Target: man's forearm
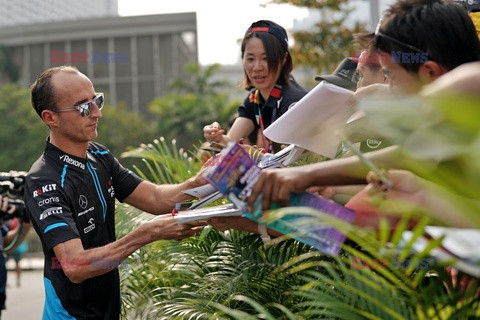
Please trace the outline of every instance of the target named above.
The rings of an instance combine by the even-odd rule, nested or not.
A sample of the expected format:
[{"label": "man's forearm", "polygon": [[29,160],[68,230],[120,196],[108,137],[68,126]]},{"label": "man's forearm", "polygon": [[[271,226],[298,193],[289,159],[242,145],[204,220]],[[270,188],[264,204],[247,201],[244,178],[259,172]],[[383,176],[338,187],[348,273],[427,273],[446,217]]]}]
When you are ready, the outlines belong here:
[{"label": "man's forearm", "polygon": [[[373,169],[357,156],[356,156],[325,161],[309,165],[307,175],[311,181],[310,185],[347,185],[352,184],[365,183],[366,175]],[[404,166],[401,162],[400,150],[397,146],[393,146],[380,150],[366,153],[363,155],[379,169],[400,168]]]},{"label": "man's forearm", "polygon": [[472,217],[477,215],[477,210],[480,206],[480,202],[476,200],[462,197],[449,191],[443,187],[434,183],[424,180],[422,180],[423,193],[424,197],[422,205],[434,218],[439,220],[451,227],[462,228],[472,228]]},{"label": "man's forearm", "polygon": [[187,201],[192,199],[192,197],[183,193],[183,191],[200,186],[195,180],[195,178],[191,178],[180,184],[165,185],[161,185],[157,190],[156,194],[156,202],[158,205],[158,210],[151,213],[157,214],[161,214],[170,213],[173,209],[177,203]]},{"label": "man's forearm", "polygon": [[68,278],[75,283],[79,283],[87,279],[107,273],[116,268],[131,254],[141,247],[149,243],[154,241],[149,224],[143,224],[134,230],[116,241],[101,247],[84,250],[80,239],[69,240],[54,247],[56,258],[56,262],[52,261],[52,268],[58,267],[63,269]]}]

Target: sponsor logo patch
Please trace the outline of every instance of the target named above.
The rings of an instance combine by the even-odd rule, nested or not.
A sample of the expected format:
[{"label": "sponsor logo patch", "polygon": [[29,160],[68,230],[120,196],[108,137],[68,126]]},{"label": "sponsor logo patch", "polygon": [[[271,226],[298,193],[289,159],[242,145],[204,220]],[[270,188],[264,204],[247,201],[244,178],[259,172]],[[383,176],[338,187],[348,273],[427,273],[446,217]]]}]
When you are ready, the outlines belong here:
[{"label": "sponsor logo patch", "polygon": [[81,195],[80,195],[78,203],[79,203],[79,205],[82,209],[86,209],[87,205],[88,205],[88,201],[86,197],[87,196]]},{"label": "sponsor logo patch", "polygon": [[107,191],[110,195],[110,196],[112,199],[115,195],[114,186],[113,188],[111,180],[107,180],[109,181],[107,182],[109,187]]},{"label": "sponsor logo patch", "polygon": [[90,225],[84,228],[84,234],[85,234],[95,229],[95,225],[93,217],[92,219],[91,217],[88,221]]},{"label": "sponsor logo patch", "polygon": [[64,155],[60,156],[60,158],[62,161],[66,163],[82,169],[85,170],[85,165],[81,162],[77,160],[71,158],[67,155]]},{"label": "sponsor logo patch", "polygon": [[79,213],[78,214],[77,216],[79,217],[89,212],[94,210],[94,207],[90,207],[90,208],[83,211]]},{"label": "sponsor logo patch", "polygon": [[33,196],[34,198],[40,195],[47,193],[51,191],[55,191],[56,189],[56,184],[49,184],[44,186],[43,186],[38,189],[34,191],[33,192]]},{"label": "sponsor logo patch", "polygon": [[49,208],[45,210],[44,210],[40,216],[40,220],[42,220],[46,218],[51,215],[58,214],[64,213],[63,212],[62,207],[51,207],[53,208]]},{"label": "sponsor logo patch", "polygon": [[38,202],[38,206],[41,207],[41,206],[53,203],[58,203],[60,201],[59,197],[53,196],[52,197],[45,199],[41,200]]}]

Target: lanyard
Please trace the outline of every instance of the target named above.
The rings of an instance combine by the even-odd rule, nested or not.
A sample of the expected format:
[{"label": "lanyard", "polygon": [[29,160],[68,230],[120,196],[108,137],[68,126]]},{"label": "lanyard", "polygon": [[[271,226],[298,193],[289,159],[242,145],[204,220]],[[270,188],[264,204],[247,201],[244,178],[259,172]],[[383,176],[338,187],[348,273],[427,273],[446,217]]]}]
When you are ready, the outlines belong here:
[{"label": "lanyard", "polygon": [[[265,153],[274,153],[273,146],[273,142],[267,138],[264,134],[265,126],[260,106],[261,105],[257,104],[257,114],[256,116],[258,125],[260,126],[262,143],[265,149]],[[280,96],[281,92],[281,86],[277,84],[271,91],[269,97],[264,104],[264,105],[272,99],[276,102],[276,107],[273,107],[272,113],[271,124],[278,118],[277,114],[278,108],[279,110],[281,100]],[[260,94],[258,88],[254,94],[258,97]]]},{"label": "lanyard", "polygon": [[[272,141],[267,138],[263,133],[265,129],[263,118],[261,113],[260,106],[257,106],[258,113],[257,117],[257,121],[260,127],[261,138],[262,140],[262,144],[265,148],[265,153],[269,152],[270,153],[274,152],[273,151],[273,145]],[[274,108],[272,112],[272,119],[271,123],[273,123],[276,119],[277,108]]]}]

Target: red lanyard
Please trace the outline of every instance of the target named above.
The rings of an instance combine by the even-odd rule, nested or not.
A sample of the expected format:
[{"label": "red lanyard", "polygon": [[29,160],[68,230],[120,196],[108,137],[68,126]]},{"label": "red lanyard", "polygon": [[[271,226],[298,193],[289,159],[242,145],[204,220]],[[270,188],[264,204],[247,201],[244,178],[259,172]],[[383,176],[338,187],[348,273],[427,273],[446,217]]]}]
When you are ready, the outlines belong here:
[{"label": "red lanyard", "polygon": [[[257,120],[260,127],[262,140],[262,145],[267,148],[265,148],[264,152],[267,153],[273,153],[273,142],[266,137],[263,132],[264,132],[265,128],[263,118],[261,113],[260,106],[257,106],[258,114]],[[276,119],[277,108],[275,107],[274,106],[272,113],[272,119],[271,123],[273,123]]]},{"label": "red lanyard", "polygon": [[[257,114],[256,116],[258,125],[260,126],[262,143],[265,148],[265,152],[273,153],[273,142],[266,137],[263,133],[265,129],[265,126],[259,103],[259,99],[260,93],[258,89],[254,93],[253,101],[257,106]],[[263,105],[268,105],[273,107],[272,113],[271,124],[277,119],[277,111],[280,107],[282,85],[276,84],[272,89],[268,98]],[[252,96],[251,99],[252,102]]]}]

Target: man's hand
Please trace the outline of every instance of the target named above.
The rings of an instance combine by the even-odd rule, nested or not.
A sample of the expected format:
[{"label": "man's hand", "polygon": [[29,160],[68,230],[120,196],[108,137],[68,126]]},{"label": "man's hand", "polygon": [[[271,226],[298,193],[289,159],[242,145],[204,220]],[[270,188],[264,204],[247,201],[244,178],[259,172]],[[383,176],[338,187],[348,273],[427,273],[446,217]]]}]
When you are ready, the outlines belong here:
[{"label": "man's hand", "polygon": [[164,214],[166,215],[161,215],[153,219],[146,223],[151,231],[154,241],[159,240],[180,240],[192,236],[201,231],[206,224],[206,222],[198,221],[200,222],[192,222],[188,224],[178,224],[175,218],[170,214]]},{"label": "man's hand", "polygon": [[[220,231],[224,231],[226,230],[233,229],[250,232],[251,233],[261,234],[259,230],[259,224],[247,218],[243,217],[239,217],[233,216],[235,217],[220,217],[212,218],[207,221],[209,225]],[[268,234],[273,237],[277,237],[283,235],[277,231],[272,229],[268,229]]]},{"label": "man's hand", "polygon": [[247,218],[241,217],[218,217],[214,218],[208,219],[207,223],[216,229],[220,231],[226,231],[224,230],[234,229],[247,231],[251,231],[254,229],[247,227],[251,224],[255,223]]},{"label": "man's hand", "polygon": [[291,192],[304,192],[309,186],[310,188],[308,177],[310,172],[300,166],[296,167],[275,169],[266,169],[262,170],[258,181],[253,190],[248,202],[249,207],[249,211],[252,211],[255,202],[258,196],[262,193],[262,210],[269,210],[272,203],[276,203],[282,206],[288,206]]},{"label": "man's hand", "polygon": [[405,210],[414,208],[423,205],[424,199],[424,195],[422,186],[418,177],[409,171],[403,170],[389,170],[386,174],[392,183],[392,187],[388,188],[376,174],[370,171],[367,177],[368,185],[351,199],[346,206],[349,208],[359,212],[378,212],[399,213]]},{"label": "man's hand", "polygon": [[385,196],[390,199],[412,204],[423,205],[424,199],[423,189],[420,178],[411,172],[406,170],[389,170],[387,174],[392,183],[392,188],[387,188],[381,180],[375,173],[371,172],[367,175],[367,183],[368,181],[367,192],[371,195],[377,195],[380,193],[385,193]]},{"label": "man's hand", "polygon": [[198,187],[207,184],[208,182],[204,177],[204,175],[209,166],[211,166],[211,160],[212,162],[211,158],[205,162],[197,173],[190,179],[193,179],[193,183],[194,187]]},{"label": "man's hand", "polygon": [[13,204],[9,210],[8,205],[9,205],[8,201],[8,197],[2,197],[0,194],[0,209],[3,213],[8,214],[12,214],[15,212],[16,208],[15,204],[14,206]]},{"label": "man's hand", "polygon": [[66,276],[74,283],[80,283],[85,280],[108,272],[119,265],[112,265],[108,268],[98,268],[98,261],[114,261],[121,262],[138,249],[143,246],[158,240],[180,240],[194,235],[201,230],[206,223],[202,222],[193,222],[190,224],[178,224],[175,219],[171,214],[164,214],[142,224],[137,228],[119,239],[106,245],[85,250],[79,237],[59,243],[53,248],[55,255],[62,264],[69,265],[74,262],[76,267],[63,268]]}]

